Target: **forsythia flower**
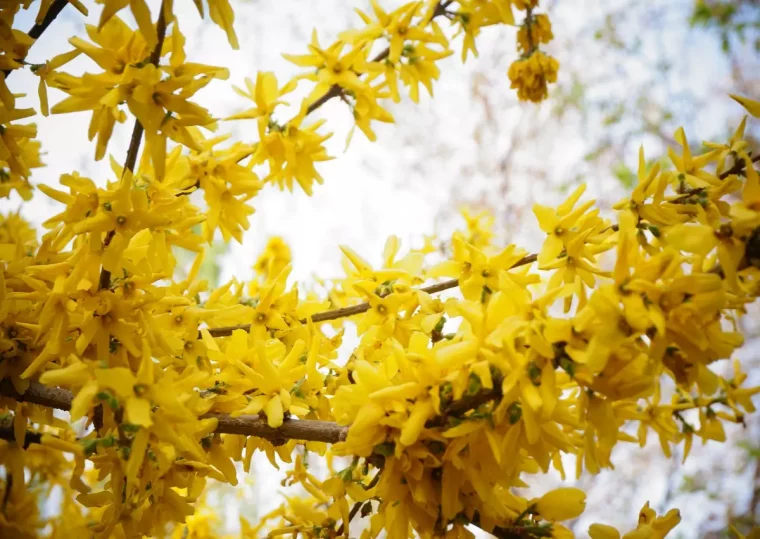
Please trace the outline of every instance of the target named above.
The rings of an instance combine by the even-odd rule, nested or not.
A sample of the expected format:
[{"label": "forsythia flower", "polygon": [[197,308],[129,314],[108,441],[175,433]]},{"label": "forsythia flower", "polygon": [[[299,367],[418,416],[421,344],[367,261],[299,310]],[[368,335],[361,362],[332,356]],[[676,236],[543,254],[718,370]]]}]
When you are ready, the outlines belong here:
[{"label": "forsythia flower", "polygon": [[517,39],[518,45],[518,50],[523,54],[527,54],[531,52],[533,48],[537,46],[541,43],[549,43],[554,37],[552,32],[551,23],[547,15],[540,14],[533,17],[532,21],[523,24],[518,31]]},{"label": "forsythia flower", "polygon": [[508,75],[511,82],[511,88],[518,89],[518,98],[535,102],[539,102],[546,98],[548,94],[547,84],[557,82],[557,73],[559,66],[558,61],[540,51],[536,51],[526,58],[515,61],[509,68]]}]

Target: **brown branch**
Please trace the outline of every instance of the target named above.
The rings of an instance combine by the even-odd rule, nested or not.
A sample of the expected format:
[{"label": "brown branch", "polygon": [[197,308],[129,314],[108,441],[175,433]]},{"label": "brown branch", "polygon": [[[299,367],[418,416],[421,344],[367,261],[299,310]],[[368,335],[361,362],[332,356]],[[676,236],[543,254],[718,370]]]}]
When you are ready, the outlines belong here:
[{"label": "brown branch", "polygon": [[[307,109],[306,114],[310,114],[332,99],[343,94],[342,89],[339,85],[333,85],[326,93],[312,103]],[[432,16],[431,20],[446,13],[446,7],[452,3],[452,0],[447,0],[438,3]],[[369,61],[372,62],[379,62],[387,58],[390,53],[390,49],[386,48]]]},{"label": "brown branch", "polygon": [[[14,416],[11,414],[6,414],[0,421],[0,439],[16,443],[15,432],[13,425]],[[25,450],[32,444],[41,444],[42,433],[27,430],[25,433],[25,438],[22,445]]]},{"label": "brown branch", "polygon": [[[124,166],[124,170],[134,172],[143,135],[144,129],[140,121],[136,117]],[[165,7],[162,1],[160,8],[160,12],[157,21],[157,34],[158,40],[156,46],[152,52],[150,57],[150,61],[154,66],[158,66],[161,54],[166,31]],[[111,277],[111,272],[102,267],[99,279],[99,289],[107,289],[110,287]],[[104,241],[104,247],[108,246],[115,232],[110,230]]]},{"label": "brown branch", "polygon": [[[234,418],[224,414],[204,414],[200,419],[213,418],[218,419],[218,426],[215,432],[219,433],[247,435],[260,437],[272,441],[279,441],[291,439],[336,443],[344,440],[349,428],[330,421],[285,419],[282,427],[276,429],[269,427],[266,421],[258,416],[243,416]],[[14,399],[19,402],[26,402],[66,411],[70,410],[73,397],[72,393],[65,389],[47,386],[33,381],[24,393],[19,393],[8,379],[0,380],[0,394]]]},{"label": "brown branch", "polygon": [[[313,420],[285,419],[281,427],[273,428],[268,425],[266,419],[259,416],[248,416],[232,417],[226,414],[208,413],[199,419],[215,418],[218,422],[215,433],[255,436],[266,439],[275,443],[283,443],[289,439],[330,443],[345,441],[349,427],[330,421]],[[22,393],[18,392],[9,379],[0,380],[0,394],[20,402],[26,402],[66,411],[70,410],[73,397],[72,393],[66,389],[46,386],[37,382],[31,382],[29,387]],[[453,416],[460,416],[484,403],[501,397],[501,382],[494,379],[494,389],[484,390],[472,396],[466,396],[452,404],[444,410],[444,415],[425,424],[428,429],[444,426],[446,417]],[[0,427],[0,439],[9,439],[7,434],[3,435]],[[31,443],[36,443],[33,437]]]},{"label": "brown branch", "polygon": [[278,428],[273,428],[268,425],[266,420],[258,416],[241,416],[235,418],[225,414],[204,414],[200,419],[213,418],[218,419],[217,433],[234,434],[259,437],[275,442],[281,443],[290,439],[308,441],[315,441],[329,443],[336,443],[345,440],[349,428],[334,422],[317,420],[301,420],[289,418],[284,420],[282,426]]},{"label": "brown branch", "polygon": [[57,17],[64,8],[69,4],[68,0],[55,0],[50,6],[41,23],[35,23],[28,33],[28,36],[36,40],[40,37]]},{"label": "brown branch", "polygon": [[[717,177],[722,180],[733,174],[738,174],[743,173],[745,168],[745,164],[743,159],[738,159],[731,168],[725,171]],[[760,154],[751,158],[752,162],[756,162],[760,161]]]},{"label": "brown branch", "polygon": [[[36,41],[46,30],[68,4],[68,0],[55,0],[48,9],[41,23],[35,23],[27,33],[30,37]],[[3,71],[6,78],[15,70],[8,69]],[[23,58],[17,60],[22,62]]]},{"label": "brown branch", "polygon": [[8,378],[0,381],[0,394],[11,398],[19,402],[27,402],[66,411],[70,410],[73,397],[70,391],[64,389],[53,387],[49,387],[36,382],[31,382],[30,386],[23,393],[19,393]]},{"label": "brown branch", "polygon": [[[315,314],[311,316],[311,320],[316,323],[348,317],[363,313],[369,310],[371,306],[368,302],[355,305],[344,307]],[[246,331],[250,330],[251,324],[243,324],[239,325],[229,326],[214,328],[208,328],[209,335],[216,337],[230,336],[233,331],[240,329]],[[420,288],[419,290],[431,294],[440,292],[457,287],[459,283],[458,279],[453,279]],[[531,254],[524,257],[512,266],[511,269],[533,263],[537,260],[537,254]],[[306,324],[309,319],[301,319],[299,323]],[[201,338],[200,331],[197,338]],[[384,294],[379,297],[384,297],[388,294]]]},{"label": "brown branch", "polygon": [[494,388],[487,390],[482,390],[475,394],[462,397],[460,400],[456,401],[449,407],[443,410],[441,415],[430,420],[425,423],[425,428],[445,427],[448,417],[454,417],[461,418],[466,412],[477,409],[481,405],[494,400],[502,398],[502,391],[501,382],[494,381]]},{"label": "brown branch", "polygon": [[[34,444],[41,444],[42,435],[41,433],[27,430],[25,433],[25,439],[23,445],[23,449],[27,449]],[[5,440],[9,442],[16,442],[13,426],[9,427],[4,425],[0,427],[0,440]]]},{"label": "brown branch", "polygon": [[[346,532],[345,536],[348,536],[348,525],[353,519],[359,511],[363,504],[369,502],[356,502],[352,507],[349,513],[348,517],[348,521],[341,524],[337,531],[337,536],[340,536],[344,534],[344,529]],[[366,490],[372,489],[378,484],[381,477],[382,470],[378,470],[378,471],[369,484],[367,485]]]}]

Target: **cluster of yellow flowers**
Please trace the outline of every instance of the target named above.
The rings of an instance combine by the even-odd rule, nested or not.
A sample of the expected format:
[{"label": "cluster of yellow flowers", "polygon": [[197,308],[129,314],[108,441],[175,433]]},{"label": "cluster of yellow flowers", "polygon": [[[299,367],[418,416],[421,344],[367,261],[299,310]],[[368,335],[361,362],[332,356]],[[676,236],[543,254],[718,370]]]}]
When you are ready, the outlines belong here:
[{"label": "cluster of yellow flowers", "polygon": [[[213,290],[200,277],[204,244],[216,236],[241,241],[253,210],[248,201],[268,182],[290,188],[297,182],[308,194],[321,178],[314,164],[327,158],[320,121],[307,125],[304,119],[330,97],[347,101],[361,130],[372,139],[371,121],[392,121],[381,100],[400,100],[399,79],[416,101],[421,83],[431,94],[439,60],[451,54],[450,41],[435,19],[448,18],[463,37],[462,56],[466,58],[483,26],[513,23],[512,7],[527,11],[517,42],[525,57],[512,80],[522,99],[543,99],[557,65],[536,48],[552,38],[548,18],[532,14],[537,2],[488,0],[410,2],[389,13],[373,2],[373,14],[359,13],[366,27],[344,33],[326,49],[314,37],[308,54],[287,58],[310,71],[281,87],[273,73],[261,73],[238,92],[256,105],[228,119],[256,119],[259,140],[216,148],[226,137],[204,138],[218,120],[190,99],[214,79],[228,78],[225,68],[186,62],[183,35],[166,0],[154,25],[144,0],[128,2],[139,27],[134,31],[116,15],[126,2],[105,0],[99,26],[86,27],[89,40],[71,38],[74,49],[32,69],[40,78],[41,112],[46,113],[48,86],[68,94],[51,112],[93,111],[88,138],[96,140],[96,158],[104,157],[112,130],[131,113],[137,119],[125,165],[111,161],[115,180],[102,187],[75,172],[60,177],[60,188],[37,186],[64,208],[46,221],[41,238],[15,213],[0,219],[0,435],[0,535],[70,537],[215,536],[202,501],[207,478],[237,485],[238,462],[247,473],[256,450],[264,452],[274,466],[289,462],[286,485],[300,485],[309,496],[292,498],[257,524],[242,523],[244,536],[347,537],[356,514],[370,519],[361,537],[470,537],[472,524],[501,537],[573,537],[561,522],[579,516],[585,507],[585,493],[569,486],[529,499],[515,493],[533,474],[554,468],[564,475],[563,454],[576,456],[576,474],[610,468],[617,442],[644,444],[651,429],[666,453],[682,443],[687,454],[694,438],[723,441],[725,422],[741,422],[759,388],[747,387],[738,362],[731,380],[717,375],[710,365],[731,355],[742,342],[734,322],[757,296],[760,259],[760,180],[741,124],[727,144],[708,143],[706,153],[693,155],[682,130],[675,133],[682,150],[670,152],[671,167],[649,166],[641,153],[638,185],[610,221],[578,189],[557,208],[533,208],[546,239],[539,253],[495,245],[487,215],[466,215],[467,227],[447,240],[448,260],[431,263],[432,242],[402,255],[398,238],[388,238],[379,268],[344,246],[346,276],[327,283],[327,297],[288,284],[292,258],[288,246],[275,237],[256,261],[251,282],[233,280]],[[29,196],[28,168],[40,165],[33,127],[9,124],[34,113],[16,110],[10,92],[2,85],[4,185]],[[664,537],[681,519],[676,509],[659,517],[646,505],[628,539]],[[314,84],[295,119],[277,121],[275,110],[302,79]],[[17,30],[3,34],[6,69],[19,69],[32,41]],[[227,1],[209,0],[209,13],[236,46],[232,12]],[[93,60],[99,72],[74,76],[60,69],[81,53]],[[39,510],[54,486],[64,494],[58,516],[44,519]],[[361,341],[342,362],[343,323],[354,322]],[[177,248],[198,253],[184,278],[177,279]],[[326,457],[328,475],[309,473],[309,453]],[[594,524],[588,532],[595,539],[621,537],[610,525]],[[31,2],[10,2],[1,7],[6,24]],[[68,2],[42,2],[41,21]],[[460,294],[443,301],[434,294],[457,286]],[[190,193],[201,190],[208,208],[199,209]],[[737,97],[754,116],[760,103]],[[373,48],[384,40],[388,46],[372,57]],[[70,412],[65,421],[53,408]],[[263,181],[253,170],[266,168]]]},{"label": "cluster of yellow flowers", "polygon": [[524,23],[519,28],[517,36],[517,48],[522,54],[521,58],[515,61],[509,68],[508,75],[511,82],[511,87],[517,89],[519,99],[537,102],[546,99],[548,92],[547,84],[557,82],[558,61],[554,58],[547,55],[539,49],[540,45],[549,43],[553,38],[551,23],[546,14],[534,14],[533,10],[538,6],[538,0],[521,0],[514,2],[517,8],[525,11]]}]

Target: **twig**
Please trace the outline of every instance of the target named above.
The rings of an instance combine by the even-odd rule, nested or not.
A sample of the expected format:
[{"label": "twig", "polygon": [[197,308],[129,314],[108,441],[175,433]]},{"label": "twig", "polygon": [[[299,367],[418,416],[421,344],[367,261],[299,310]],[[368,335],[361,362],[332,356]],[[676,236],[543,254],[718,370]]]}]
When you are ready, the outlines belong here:
[{"label": "twig", "polygon": [[[721,173],[718,177],[722,180],[733,174],[738,174],[744,171],[745,167],[744,159],[738,159],[731,168]],[[760,161],[760,155],[758,155],[750,158],[752,162],[756,162]]]},{"label": "twig", "polygon": [[[57,17],[60,13],[68,4],[68,0],[55,0],[50,6],[41,23],[35,23],[27,33],[30,37],[36,41],[46,30]],[[8,69],[3,71],[6,78],[15,70]]]},{"label": "twig", "polygon": [[57,17],[64,8],[69,4],[68,0],[55,0],[50,6],[42,22],[38,24],[36,22],[28,32],[28,36],[36,40],[40,37]]},{"label": "twig", "polygon": [[473,410],[490,401],[499,399],[503,396],[502,389],[502,379],[493,379],[493,388],[481,390],[472,395],[467,395],[456,401],[446,408],[442,408],[442,414],[426,422],[424,427],[431,428],[442,427],[446,425],[447,417],[460,417],[467,412]]},{"label": "twig", "polygon": [[[337,531],[337,536],[343,535],[346,530],[346,536],[348,536],[348,525],[353,519],[359,511],[363,504],[369,502],[356,502],[352,507],[349,513],[348,517],[348,521],[341,524]],[[382,470],[378,470],[378,471],[366,488],[368,490],[374,488],[378,484],[381,477]]]},{"label": "twig", "polygon": [[[137,160],[137,158],[143,135],[144,129],[140,121],[136,117],[124,166],[124,170],[134,172]],[[161,54],[166,31],[165,11],[163,1],[157,21],[157,34],[158,40],[156,46],[152,52],[150,57],[150,61],[154,66],[158,66]],[[99,279],[99,289],[107,289],[110,287],[111,275],[110,271],[102,268]],[[108,246],[116,231],[109,231],[104,241],[104,247]]]},{"label": "twig", "polygon": [[[13,427],[13,416],[8,415],[6,420],[0,422],[0,439],[12,442],[16,441],[14,428]],[[25,438],[23,444],[23,448],[26,449],[33,444],[41,444],[42,433],[27,430],[25,433]]]},{"label": "twig", "polygon": [[[307,109],[306,114],[310,114],[332,99],[341,95],[342,93],[342,88],[338,85],[333,85],[326,93],[312,103]],[[446,7],[451,4],[454,0],[447,0],[438,3],[432,16],[431,20],[446,13]],[[369,61],[374,63],[379,62],[388,57],[390,53],[390,49],[386,48]]]},{"label": "twig", "polygon": [[[371,308],[370,303],[363,303],[355,305],[326,311],[310,316],[311,320],[315,323],[333,320],[352,316],[366,312]],[[230,336],[236,330],[241,329],[245,331],[250,331],[251,324],[240,324],[242,325],[229,326],[214,328],[207,328],[210,335],[216,337]],[[459,283],[458,279],[453,279],[420,288],[419,290],[431,294],[440,292],[457,287]],[[535,262],[537,259],[537,254],[531,254],[524,257],[512,266],[511,269]],[[308,319],[301,319],[300,323],[304,324],[308,322]],[[384,297],[389,294],[384,294],[379,297]],[[199,339],[201,335],[199,331]]]}]

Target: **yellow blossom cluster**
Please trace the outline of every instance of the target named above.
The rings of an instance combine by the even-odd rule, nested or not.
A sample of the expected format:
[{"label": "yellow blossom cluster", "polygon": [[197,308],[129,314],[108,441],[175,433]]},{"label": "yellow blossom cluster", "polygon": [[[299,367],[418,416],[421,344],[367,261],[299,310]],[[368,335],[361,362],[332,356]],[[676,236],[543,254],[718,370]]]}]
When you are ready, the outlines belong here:
[{"label": "yellow blossom cluster", "polygon": [[[213,287],[200,277],[205,245],[217,235],[241,241],[253,209],[248,202],[268,183],[290,188],[297,182],[308,194],[322,179],[314,164],[327,159],[321,122],[305,123],[308,115],[333,96],[348,102],[360,130],[374,139],[371,122],[393,120],[382,100],[398,100],[403,86],[414,100],[440,76],[437,61],[451,54],[451,40],[436,21],[446,17],[462,36],[462,56],[472,52],[482,27],[513,23],[512,7],[527,11],[517,42],[528,57],[518,61],[556,64],[536,49],[552,37],[548,18],[532,13],[537,1],[481,0],[411,2],[389,12],[374,1],[363,28],[344,32],[326,49],[314,35],[307,54],[286,57],[308,71],[281,87],[273,73],[262,72],[237,91],[256,105],[227,119],[257,121],[258,141],[220,146],[229,137],[209,135],[219,121],[192,100],[209,82],[229,77],[225,68],[188,62],[171,1],[164,1],[154,25],[145,1],[128,2],[139,28],[133,29],[115,14],[128,3],[105,0],[98,26],[86,26],[87,38],[71,38],[72,49],[32,69],[40,78],[40,110],[46,113],[48,87],[67,94],[52,113],[90,112],[96,159],[105,156],[112,130],[131,114],[136,122],[124,165],[112,158],[113,180],[97,182],[76,172],[62,175],[57,186],[38,184],[38,189],[61,206],[38,234],[15,212],[0,219],[0,531],[2,537],[218,537],[203,498],[208,480],[236,485],[258,450],[276,467],[287,463],[285,486],[300,486],[308,496],[294,497],[257,523],[240,522],[243,536],[349,537],[357,514],[369,520],[360,537],[472,537],[472,525],[501,537],[573,537],[563,522],[579,517],[587,504],[582,490],[565,486],[528,499],[515,491],[552,467],[565,476],[563,456],[575,457],[575,475],[611,468],[617,443],[644,444],[652,432],[667,456],[681,444],[687,455],[694,439],[725,441],[724,423],[741,423],[760,387],[749,387],[737,361],[731,379],[719,375],[713,364],[730,358],[743,341],[735,323],[757,296],[760,273],[760,181],[743,122],[726,143],[705,143],[706,151],[695,155],[680,129],[667,165],[650,166],[641,151],[637,187],[605,217],[579,186],[559,207],[534,206],[545,239],[538,253],[496,244],[488,215],[465,214],[466,228],[445,239],[444,260],[434,257],[433,239],[404,253],[397,237],[389,237],[378,267],[343,245],[345,276],[324,283],[327,293],[308,292],[289,280],[292,254],[282,239],[272,238],[258,258],[252,257],[254,277]],[[29,196],[28,168],[40,164],[32,127],[9,124],[32,113],[16,110],[0,87],[5,111],[0,149],[12,187]],[[659,516],[646,505],[625,539],[664,538],[681,519],[677,509]],[[545,97],[547,77],[522,66],[518,96],[533,100]],[[30,34],[4,33],[7,68],[22,68]],[[290,121],[278,120],[276,107],[304,80],[313,88]],[[208,0],[209,14],[237,44],[227,1]],[[79,54],[93,60],[95,72],[73,75],[60,70]],[[54,486],[63,496],[57,516],[44,518],[41,508]],[[619,531],[601,522],[588,529],[594,539],[620,538]],[[350,351],[342,344],[346,322],[354,325],[360,340]],[[6,22],[31,2],[10,2],[1,7]],[[325,458],[326,473],[309,471],[310,454]],[[180,249],[196,254],[188,270],[177,266]],[[42,20],[68,2],[42,2]],[[756,117],[760,102],[735,97]],[[435,294],[455,287],[459,292],[445,299]]]},{"label": "yellow blossom cluster", "polygon": [[519,1],[514,3],[518,9],[525,10],[525,18],[517,33],[517,48],[521,53],[521,57],[512,63],[508,71],[508,76],[511,82],[511,87],[517,90],[519,99],[539,102],[546,99],[548,92],[548,84],[557,82],[558,61],[540,50],[540,45],[549,43],[553,38],[551,23],[546,14],[535,14],[534,10],[538,5],[538,1]]}]

